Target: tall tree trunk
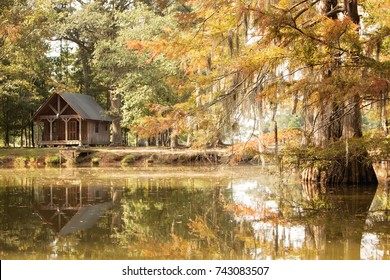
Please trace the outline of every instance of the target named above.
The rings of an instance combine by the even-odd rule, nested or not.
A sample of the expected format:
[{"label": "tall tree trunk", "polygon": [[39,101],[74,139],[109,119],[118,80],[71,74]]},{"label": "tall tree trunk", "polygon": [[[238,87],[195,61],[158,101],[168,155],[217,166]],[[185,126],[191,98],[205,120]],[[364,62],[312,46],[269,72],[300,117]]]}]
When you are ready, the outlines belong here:
[{"label": "tall tree trunk", "polygon": [[83,93],[86,94],[90,94],[90,66],[89,62],[88,53],[84,48],[80,48],[80,53],[83,71]]},{"label": "tall tree trunk", "polygon": [[10,146],[10,126],[8,122],[8,118],[7,116],[5,123],[5,146],[8,147]]},{"label": "tall tree trunk", "polygon": [[259,133],[258,144],[258,148],[260,156],[260,159],[262,167],[265,167],[266,163],[265,158],[265,151],[264,138],[263,140],[264,134],[264,102],[262,98],[260,98],[258,102],[259,114],[258,129]]},{"label": "tall tree trunk", "polygon": [[[376,184],[377,180],[375,172],[371,164],[367,161],[368,157],[368,153],[365,149],[361,147],[350,149],[349,145],[350,139],[362,137],[362,126],[361,103],[360,95],[357,93],[347,98],[344,102],[336,100],[330,100],[325,96],[320,97],[319,106],[315,109],[317,113],[317,123],[318,127],[314,136],[316,146],[326,147],[332,142],[344,140],[345,149],[345,153],[340,153],[331,159],[331,164],[324,168],[311,166],[302,172],[302,178],[304,182],[323,182],[329,185],[342,183],[349,184]],[[359,18],[357,10],[357,0],[349,1],[345,0],[345,12],[351,18],[354,23],[359,24]],[[330,14],[330,18],[337,20],[337,15],[330,12],[338,5],[337,0],[323,0],[323,10],[326,15]],[[334,74],[332,69],[324,75],[324,78],[329,77]],[[340,66],[339,62],[335,62],[333,68],[337,70]]]},{"label": "tall tree trunk", "polygon": [[386,106],[387,106],[387,102],[386,101],[388,97],[388,93],[386,92],[385,91],[382,95],[382,100],[380,105],[381,107],[381,126],[386,136],[387,135],[389,134],[390,125],[388,119],[388,114]]},{"label": "tall tree trunk", "polygon": [[274,135],[274,141],[275,145],[274,150],[275,161],[278,166],[279,166],[280,163],[279,158],[279,152],[278,127],[276,118],[277,108],[278,107],[277,103],[273,103],[271,104],[272,110],[272,117],[271,121],[273,122],[274,126],[273,125]]},{"label": "tall tree trunk", "polygon": [[[329,15],[330,12],[336,8],[338,4],[338,0],[322,0],[322,5],[323,13],[324,15],[328,15],[328,17],[333,19],[337,19],[337,13],[334,13]],[[344,0],[347,1],[349,0]]]},{"label": "tall tree trunk", "polygon": [[[360,22],[360,18],[358,12],[358,0],[344,0],[344,6],[345,12],[351,19],[355,24],[359,24]],[[334,0],[336,1],[338,0]]]},{"label": "tall tree trunk", "polygon": [[[365,149],[356,156],[349,158],[350,152],[348,149],[348,140],[354,138],[359,138],[363,136],[362,129],[361,100],[360,94],[356,93],[346,101],[345,108],[346,112],[343,124],[343,136],[346,140],[346,148],[345,171],[343,181],[343,183],[364,184],[376,184],[378,181],[374,170],[372,164],[367,163],[368,153]],[[355,24],[360,24],[360,19],[358,13],[358,0],[344,0],[345,9],[347,14]]]},{"label": "tall tree trunk", "polygon": [[34,122],[32,122],[30,123],[31,129],[31,143],[32,147],[36,148],[35,147],[35,137],[34,133],[35,135],[34,130]]},{"label": "tall tree trunk", "polygon": [[22,127],[20,131],[20,147],[24,147],[24,128]]},{"label": "tall tree trunk", "polygon": [[121,119],[120,109],[121,105],[121,98],[120,93],[115,92],[111,90],[110,94],[111,110],[110,108],[111,115],[113,119],[112,124],[112,145],[117,146],[121,146],[122,144],[122,140],[121,123],[120,125]]}]

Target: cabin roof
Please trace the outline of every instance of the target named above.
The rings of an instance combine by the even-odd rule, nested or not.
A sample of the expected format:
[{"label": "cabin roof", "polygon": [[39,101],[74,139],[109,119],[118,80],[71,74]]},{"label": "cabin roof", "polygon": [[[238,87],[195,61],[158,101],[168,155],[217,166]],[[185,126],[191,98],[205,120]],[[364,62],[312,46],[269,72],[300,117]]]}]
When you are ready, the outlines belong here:
[{"label": "cabin roof", "polygon": [[41,110],[48,104],[51,99],[58,95],[83,119],[97,120],[104,121],[112,121],[112,119],[106,114],[101,106],[90,96],[85,94],[73,93],[57,93],[50,96],[39,108],[35,113],[33,117],[34,119],[38,115]]},{"label": "cabin roof", "polygon": [[91,96],[83,94],[71,93],[61,93],[60,95],[69,105],[73,109],[84,119],[98,120],[107,121],[113,120],[108,116],[107,116],[102,108]]}]

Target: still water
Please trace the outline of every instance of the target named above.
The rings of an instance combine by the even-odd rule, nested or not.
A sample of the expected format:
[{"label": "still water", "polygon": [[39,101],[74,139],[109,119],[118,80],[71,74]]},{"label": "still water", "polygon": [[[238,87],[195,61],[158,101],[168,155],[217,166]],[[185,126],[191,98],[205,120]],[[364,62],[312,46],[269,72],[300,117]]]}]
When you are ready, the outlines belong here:
[{"label": "still water", "polygon": [[187,167],[137,169],[106,168],[72,169],[32,169],[0,170],[0,259],[218,259],[369,259],[390,260],[390,191],[388,186],[381,185],[373,188],[342,187],[325,189],[317,186],[302,186],[292,174],[283,176],[254,167],[235,167],[195,168]]}]

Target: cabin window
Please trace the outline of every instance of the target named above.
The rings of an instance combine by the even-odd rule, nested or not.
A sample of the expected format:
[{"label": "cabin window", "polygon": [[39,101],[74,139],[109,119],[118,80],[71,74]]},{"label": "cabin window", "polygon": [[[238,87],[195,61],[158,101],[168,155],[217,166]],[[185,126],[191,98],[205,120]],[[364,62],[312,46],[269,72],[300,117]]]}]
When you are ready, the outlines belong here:
[{"label": "cabin window", "polygon": [[99,133],[99,121],[96,121],[95,124],[95,133]]}]

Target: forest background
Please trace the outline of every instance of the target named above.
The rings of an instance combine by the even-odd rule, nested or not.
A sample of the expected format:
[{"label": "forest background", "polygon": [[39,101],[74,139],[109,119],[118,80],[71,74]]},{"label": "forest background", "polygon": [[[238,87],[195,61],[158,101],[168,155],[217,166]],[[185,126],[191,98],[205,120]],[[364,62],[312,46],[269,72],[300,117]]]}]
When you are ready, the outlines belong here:
[{"label": "forest background", "polygon": [[267,154],[277,162],[287,155],[295,164],[301,165],[303,159],[306,179],[338,183],[373,183],[376,179],[370,163],[386,159],[390,153],[389,133],[390,43],[390,2],[386,0],[231,0],[224,1],[193,0],[5,0],[0,3],[0,136],[2,146],[35,147],[35,134],[31,116],[48,96],[56,92],[77,92],[93,96],[112,117],[112,145],[134,145],[140,142],[160,146],[214,147],[220,145],[234,145],[236,153],[233,161],[252,160],[265,164]]}]

